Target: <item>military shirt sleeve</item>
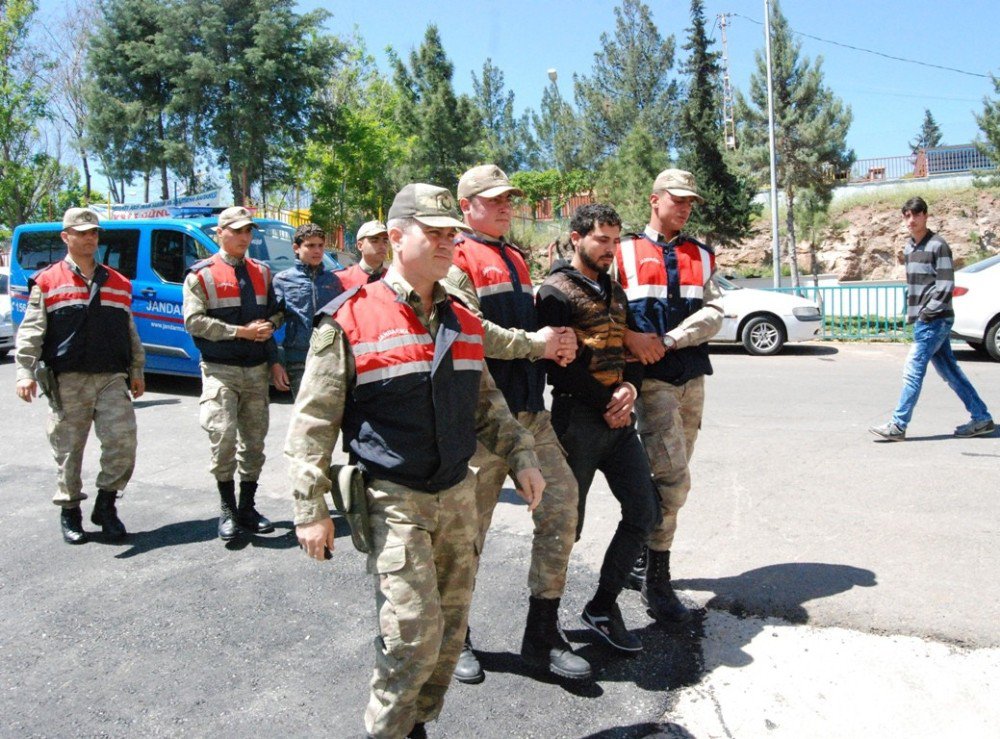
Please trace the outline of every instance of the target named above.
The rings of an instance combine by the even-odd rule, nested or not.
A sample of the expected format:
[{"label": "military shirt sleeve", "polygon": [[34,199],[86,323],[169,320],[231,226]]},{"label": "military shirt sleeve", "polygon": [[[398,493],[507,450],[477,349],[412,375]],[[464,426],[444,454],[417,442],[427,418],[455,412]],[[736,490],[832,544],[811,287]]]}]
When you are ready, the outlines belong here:
[{"label": "military shirt sleeve", "polygon": [[506,329],[483,318],[477,293],[471,279],[466,272],[456,265],[452,265],[447,276],[442,282],[448,293],[456,297],[483,321],[484,333],[484,350],[487,358],[503,360],[524,359],[539,360],[545,353],[545,341],[536,333],[528,332],[522,329]]},{"label": "military shirt sleeve", "polygon": [[133,380],[144,378],[145,352],[133,318],[130,312],[129,317],[130,362],[130,378]]},{"label": "military shirt sleeve", "polygon": [[676,348],[682,348],[700,345],[710,340],[721,328],[723,316],[723,310],[721,304],[721,294],[716,286],[714,281],[710,278],[704,285],[703,306],[697,311],[685,319],[676,327],[667,333],[676,343]]},{"label": "military shirt sleeve", "polygon": [[515,420],[502,394],[496,385],[488,369],[484,367],[480,384],[479,404],[477,410],[477,438],[488,449],[498,456],[505,458],[512,471],[516,473],[528,468],[540,466],[534,448],[534,439],[530,432]]},{"label": "military shirt sleeve", "polygon": [[355,367],[352,353],[341,329],[331,318],[325,317],[312,335],[303,377],[287,433],[284,452],[288,462],[294,508],[294,525],[301,525],[329,518],[329,509],[323,496],[331,490],[330,467],[332,455],[341,426],[347,394],[355,379]]},{"label": "military shirt sleeve", "polygon": [[191,335],[211,341],[233,340],[237,338],[237,326],[226,323],[207,314],[207,299],[200,281],[194,272],[187,274],[183,286],[183,312],[185,328]]},{"label": "military shirt sleeve", "polygon": [[16,366],[16,382],[35,379],[35,369],[41,357],[45,333],[47,328],[47,316],[44,304],[44,299],[38,286],[33,285],[30,293],[24,317],[17,331],[16,338],[15,360]]}]

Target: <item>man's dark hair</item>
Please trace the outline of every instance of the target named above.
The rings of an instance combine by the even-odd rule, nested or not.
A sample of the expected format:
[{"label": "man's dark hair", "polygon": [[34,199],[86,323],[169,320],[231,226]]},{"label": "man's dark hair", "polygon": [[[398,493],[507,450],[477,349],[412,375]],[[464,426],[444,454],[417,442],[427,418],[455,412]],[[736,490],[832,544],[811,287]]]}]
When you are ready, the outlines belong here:
[{"label": "man's dark hair", "polygon": [[570,230],[583,236],[591,233],[597,225],[621,226],[622,222],[620,217],[614,209],[608,205],[595,203],[581,206],[574,213],[570,222]]},{"label": "man's dark hair", "polygon": [[293,240],[295,245],[301,245],[307,239],[317,236],[325,240],[326,236],[325,230],[315,223],[307,223],[298,227],[295,232]]},{"label": "man's dark hair", "polygon": [[929,211],[927,204],[921,197],[917,196],[911,198],[904,203],[901,210],[904,215],[908,213],[919,214],[925,214]]}]

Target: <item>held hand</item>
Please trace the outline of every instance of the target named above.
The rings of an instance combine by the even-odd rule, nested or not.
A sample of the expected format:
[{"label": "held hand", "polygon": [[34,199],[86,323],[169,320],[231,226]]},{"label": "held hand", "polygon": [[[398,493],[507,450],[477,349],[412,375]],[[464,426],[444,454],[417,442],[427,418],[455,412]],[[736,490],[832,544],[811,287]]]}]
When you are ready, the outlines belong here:
[{"label": "held hand", "polygon": [[287,372],[283,365],[279,364],[271,365],[270,373],[272,382],[276,389],[283,391],[288,391],[290,388]]},{"label": "held hand", "polygon": [[517,494],[528,503],[528,510],[533,512],[540,502],[546,484],[539,469],[537,468],[528,468],[520,471],[516,474],[517,486]]},{"label": "held hand", "polygon": [[322,520],[296,526],[296,534],[300,544],[308,556],[322,562],[326,559],[324,549],[332,552],[334,548],[334,528],[332,520],[328,517]]},{"label": "held hand", "polygon": [[623,383],[614,391],[603,416],[609,427],[614,429],[627,427],[631,422],[631,416],[637,395],[635,388],[629,383]]},{"label": "held hand", "polygon": [[130,388],[133,399],[137,399],[143,395],[145,391],[145,382],[143,378],[133,378],[130,383],[131,387]]},{"label": "held hand", "polygon": [[656,334],[636,332],[627,329],[624,338],[624,344],[628,351],[644,364],[652,364],[660,360],[665,355],[665,349],[661,338]]},{"label": "held hand", "polygon": [[22,380],[17,382],[16,387],[16,392],[17,396],[26,402],[31,403],[33,398],[37,397],[37,382],[34,380]]},{"label": "held hand", "polygon": [[545,341],[545,351],[543,358],[554,361],[562,366],[566,366],[575,358],[577,350],[577,342],[575,333],[569,327],[559,327],[545,326],[537,332]]},{"label": "held hand", "polygon": [[250,323],[250,326],[254,327],[256,332],[255,341],[262,342],[266,341],[272,337],[274,332],[274,325],[269,321],[265,319],[258,319]]}]

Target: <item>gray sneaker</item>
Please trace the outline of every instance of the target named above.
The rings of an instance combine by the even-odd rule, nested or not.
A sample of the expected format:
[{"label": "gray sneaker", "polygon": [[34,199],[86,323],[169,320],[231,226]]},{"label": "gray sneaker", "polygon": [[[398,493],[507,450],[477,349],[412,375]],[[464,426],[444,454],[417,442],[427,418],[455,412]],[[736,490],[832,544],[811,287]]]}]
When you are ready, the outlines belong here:
[{"label": "gray sneaker", "polygon": [[905,429],[901,428],[895,423],[891,421],[883,425],[870,427],[869,431],[873,434],[887,441],[904,441],[906,433]]},{"label": "gray sneaker", "polygon": [[990,419],[982,421],[971,421],[956,428],[953,434],[957,437],[966,438],[991,434],[995,431],[996,427],[994,422]]}]

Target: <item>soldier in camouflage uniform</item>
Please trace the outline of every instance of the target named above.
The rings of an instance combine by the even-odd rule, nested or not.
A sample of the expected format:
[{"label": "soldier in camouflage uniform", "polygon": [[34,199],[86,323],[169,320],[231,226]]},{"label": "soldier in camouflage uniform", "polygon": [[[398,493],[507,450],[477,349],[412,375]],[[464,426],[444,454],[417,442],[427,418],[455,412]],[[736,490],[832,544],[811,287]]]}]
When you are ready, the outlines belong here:
[{"label": "soldier in camouflage uniform", "polygon": [[704,403],[705,376],[713,373],[706,342],[720,329],[723,317],[719,292],[711,278],[715,270],[715,251],[682,232],[695,202],[703,202],[691,173],[670,168],[658,174],[653,186],[650,221],[642,234],[631,234],[621,240],[616,259],[617,277],[627,294],[635,331],[626,332],[625,346],[645,364],[643,387],[636,406],[639,432],[647,453],[661,501],[662,522],[649,538],[648,555],[637,560],[634,584],[642,589],[642,596],[654,618],[663,622],[683,622],[691,618],[687,608],[680,602],[671,585],[670,554],[680,508],[684,505],[691,486],[689,464],[701,422]]},{"label": "soldier in camouflage uniform", "polygon": [[507,460],[531,509],[535,509],[544,487],[530,435],[515,422],[483,363],[482,323],[438,285],[451,263],[454,233],[464,226],[457,219],[449,191],[417,183],[401,189],[389,211],[388,231],[395,257],[384,279],[345,293],[322,310],[325,315],[313,335],[301,389],[288,430],[285,453],[289,461],[298,538],[308,555],[322,561],[325,549],[334,549],[334,530],[323,495],[330,490],[329,466],[338,432],[342,430],[351,461],[364,471],[374,547],[368,558],[368,571],[377,576],[377,601],[380,631],[365,724],[369,737],[426,737],[425,723],[439,716],[466,629],[476,563],[473,552],[477,531],[476,495],[468,463],[478,441]]},{"label": "soldier in camouflage uniform", "polygon": [[[276,298],[267,265],[246,256],[255,226],[249,210],[235,205],[219,214],[217,234],[220,250],[215,256],[193,265],[183,284],[183,310],[185,326],[201,353],[202,389],[199,414],[202,428],[209,434],[212,460],[210,470],[217,483],[220,499],[219,538],[227,542],[237,537],[241,529],[253,534],[273,532],[273,524],[256,510],[254,501],[264,460],[264,444],[269,422],[269,378],[279,390],[289,390],[287,373],[280,363],[273,334],[284,318],[282,308]],[[237,505],[234,476],[238,468],[240,476],[240,497]]]},{"label": "soldier in camouflage uniform", "polygon": [[[484,320],[487,364],[510,409],[520,423],[532,433],[547,485],[545,497],[533,514],[534,532],[528,579],[530,593],[528,613],[520,653],[528,664],[570,679],[590,678],[590,664],[573,652],[558,628],[558,613],[577,526],[577,485],[543,404],[544,366],[536,360],[543,358],[567,365],[576,355],[576,339],[571,329],[555,327],[538,328],[532,281],[523,253],[505,238],[511,224],[513,196],[522,194],[496,165],[480,165],[463,174],[458,185],[459,203],[471,232],[458,238],[454,264],[444,285]],[[476,551],[481,555],[492,516],[510,469],[503,459],[480,445],[473,460],[480,522]],[[468,639],[455,671],[455,679],[465,683],[480,683],[485,676]]]},{"label": "soldier in camouflage uniform", "polygon": [[128,534],[116,512],[116,499],[130,479],[134,467],[137,438],[132,399],[142,395],[145,388],[143,373],[145,354],[131,315],[131,284],[124,276],[95,260],[99,239],[99,219],[93,211],[75,207],[65,212],[61,236],[67,247],[66,259],[32,275],[28,306],[17,334],[16,361],[16,393],[28,403],[37,395],[40,375],[49,404],[48,436],[58,468],[57,492],[52,501],[61,508],[61,527],[64,540],[72,545],[86,542],[80,502],[88,497],[82,492],[81,466],[85,445],[92,425],[101,444],[100,471],[97,478],[98,494],[91,520],[111,539],[120,540]]},{"label": "soldier in camouflage uniform", "polygon": [[607,205],[591,204],[580,207],[572,216],[570,240],[575,250],[571,262],[557,261],[538,292],[538,312],[540,324],[572,327],[582,348],[574,362],[564,368],[554,363],[548,367],[548,378],[553,387],[552,422],[578,483],[580,496],[578,531],[582,531],[586,497],[596,472],[601,470],[623,514],[605,554],[596,593],[583,610],[582,621],[612,646],[628,653],[642,650],[641,640],[626,629],[616,600],[628,579],[631,567],[660,517],[658,499],[646,456],[635,430],[632,413],[643,371],[639,362],[626,362],[623,339],[627,323],[628,307],[623,289],[607,275],[620,240],[621,220],[617,213]]}]

